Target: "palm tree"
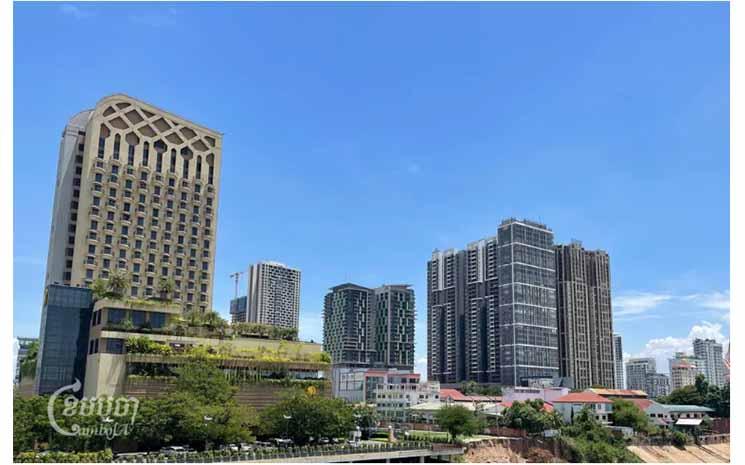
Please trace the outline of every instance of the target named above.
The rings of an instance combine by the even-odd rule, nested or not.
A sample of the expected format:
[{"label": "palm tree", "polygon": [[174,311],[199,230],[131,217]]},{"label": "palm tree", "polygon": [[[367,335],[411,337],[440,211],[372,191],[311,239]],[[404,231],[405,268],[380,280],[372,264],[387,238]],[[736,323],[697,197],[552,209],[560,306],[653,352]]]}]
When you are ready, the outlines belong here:
[{"label": "palm tree", "polygon": [[125,270],[114,270],[110,275],[108,281],[108,287],[111,295],[116,296],[114,297],[122,298],[130,284],[130,280]]}]

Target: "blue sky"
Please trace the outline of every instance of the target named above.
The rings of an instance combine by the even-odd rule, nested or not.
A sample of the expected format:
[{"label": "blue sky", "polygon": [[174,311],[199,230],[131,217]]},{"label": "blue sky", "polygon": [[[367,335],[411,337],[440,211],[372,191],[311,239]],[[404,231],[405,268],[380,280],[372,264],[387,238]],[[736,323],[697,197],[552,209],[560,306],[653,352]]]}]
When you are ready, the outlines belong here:
[{"label": "blue sky", "polygon": [[426,358],[426,263],[434,248],[462,247],[470,241],[493,234],[502,218],[516,216],[540,220],[553,228],[558,243],[580,238],[588,248],[603,248],[610,253],[616,330],[624,336],[625,353],[663,358],[672,351],[689,348],[691,336],[729,337],[729,5],[722,3],[418,4],[71,4],[20,3],[15,5],[14,84],[14,334],[37,336],[59,139],[66,120],[107,94],[124,92],[224,133],[214,296],[215,308],[225,316],[234,290],[229,274],[261,259],[279,260],[302,270],[301,335],[320,341],[322,300],[329,287],[350,280],[369,287],[387,283],[412,283],[417,294],[417,360]]}]

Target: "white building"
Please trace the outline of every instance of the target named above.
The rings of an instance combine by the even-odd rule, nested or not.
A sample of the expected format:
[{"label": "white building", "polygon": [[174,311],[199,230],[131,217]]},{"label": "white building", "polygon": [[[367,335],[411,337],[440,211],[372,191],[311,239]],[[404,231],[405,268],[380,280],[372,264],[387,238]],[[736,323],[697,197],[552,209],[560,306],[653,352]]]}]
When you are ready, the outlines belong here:
[{"label": "white building", "polygon": [[693,343],[694,356],[705,361],[706,377],[707,381],[712,385],[721,386],[725,385],[725,371],[722,345],[711,339],[695,339]]},{"label": "white building", "polygon": [[248,276],[248,293],[246,297],[236,298],[231,303],[231,310],[233,322],[244,322],[266,324],[286,328],[298,328],[300,301],[300,287],[301,271],[278,262],[266,261],[250,265]]},{"label": "white building", "polygon": [[605,424],[609,424],[611,420],[612,408],[612,401],[596,394],[590,391],[572,393],[555,400],[553,403],[554,410],[558,412],[566,423],[572,423],[575,417],[585,408],[589,408],[599,422]]}]

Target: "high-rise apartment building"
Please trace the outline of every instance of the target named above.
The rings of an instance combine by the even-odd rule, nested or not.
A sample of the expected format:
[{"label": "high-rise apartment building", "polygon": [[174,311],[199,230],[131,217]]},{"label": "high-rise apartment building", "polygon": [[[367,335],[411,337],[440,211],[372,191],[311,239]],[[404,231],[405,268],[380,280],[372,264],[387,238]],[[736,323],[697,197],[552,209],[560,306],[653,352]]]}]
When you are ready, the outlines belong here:
[{"label": "high-rise apartment building", "polygon": [[669,361],[670,365],[670,384],[671,390],[679,389],[683,387],[695,384],[696,377],[700,374],[705,374],[705,368],[702,361],[693,357],[689,357],[681,353],[676,353],[676,356]]},{"label": "high-rise apartment building", "polygon": [[536,379],[554,378],[558,376],[558,341],[556,311],[555,262],[553,247],[553,233],[545,225],[525,220],[508,219],[502,222],[495,236],[471,243],[463,250],[435,251],[428,263],[428,378],[449,384],[466,380],[514,385],[526,384]]},{"label": "high-rise apartment building", "polygon": [[632,390],[646,390],[646,378],[648,373],[656,373],[656,362],[654,358],[631,358],[626,363],[626,388]]},{"label": "high-rise apartment building", "polygon": [[712,339],[701,339],[697,338],[693,342],[694,353],[695,357],[704,361],[706,374],[706,378],[709,384],[720,386],[725,385],[725,373],[723,353],[723,348],[721,344]]},{"label": "high-rise apartment building", "polygon": [[614,367],[615,377],[615,389],[625,389],[625,385],[624,366],[623,357],[622,336],[619,334],[613,334]]},{"label": "high-rise apartment building", "polygon": [[187,310],[211,310],[222,137],[220,133],[128,96],[117,94],[101,99],[94,108],[77,114],[66,125],[61,139],[45,283],[88,287],[97,278],[106,278],[115,270],[125,271],[132,281],[126,295],[137,298],[156,296],[161,278],[173,279],[175,287],[172,297]]},{"label": "high-rise apartment building", "polygon": [[556,273],[555,253],[553,249],[553,232],[545,225],[525,220],[508,219],[502,222],[498,229],[499,273],[499,289],[500,366],[501,372],[500,383],[506,385],[521,385],[530,379],[541,378],[555,378],[559,376],[559,358],[556,295]]},{"label": "high-rise apartment building", "polygon": [[650,372],[645,375],[645,387],[644,389],[650,399],[655,399],[670,394],[670,378],[666,374]]},{"label": "high-rise apartment building", "polygon": [[609,259],[607,252],[585,250],[580,242],[574,241],[568,245],[556,245],[556,252],[557,305],[558,315],[560,371],[562,377],[572,377],[575,389],[587,389],[595,384],[614,389],[615,383]]},{"label": "high-rise apartment building", "polygon": [[231,313],[233,322],[245,322],[266,324],[286,328],[298,328],[300,301],[300,287],[301,271],[278,262],[270,261],[264,261],[250,266],[248,277],[248,295],[231,300]]},{"label": "high-rise apartment building", "polygon": [[429,379],[452,383],[468,380],[479,382],[499,382],[499,337],[497,324],[498,312],[498,276],[497,237],[491,237],[468,244],[465,250],[435,251],[428,263],[428,363]]},{"label": "high-rise apartment building", "polygon": [[373,366],[412,370],[414,365],[414,337],[415,305],[414,291],[407,285],[386,285],[373,289],[350,283],[346,283],[332,288],[325,298],[323,319],[324,350],[330,354],[334,366],[354,366],[358,367]]},{"label": "high-rise apartment building", "polygon": [[414,358],[415,299],[413,289],[407,285],[384,285],[373,290],[372,296],[374,300],[372,307],[374,315],[372,339],[376,363],[382,366],[406,369],[413,369],[415,363]]}]

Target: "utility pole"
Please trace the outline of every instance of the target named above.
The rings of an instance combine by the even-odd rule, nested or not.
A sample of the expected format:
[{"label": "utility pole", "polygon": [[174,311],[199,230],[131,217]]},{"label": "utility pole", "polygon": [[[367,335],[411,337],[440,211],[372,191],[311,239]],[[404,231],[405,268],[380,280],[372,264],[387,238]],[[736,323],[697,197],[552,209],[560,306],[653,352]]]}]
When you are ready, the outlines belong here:
[{"label": "utility pole", "polygon": [[234,279],[235,283],[235,294],[234,298],[238,298],[239,281],[241,276],[246,273],[245,272],[241,271],[230,274],[232,275],[229,276]]}]

